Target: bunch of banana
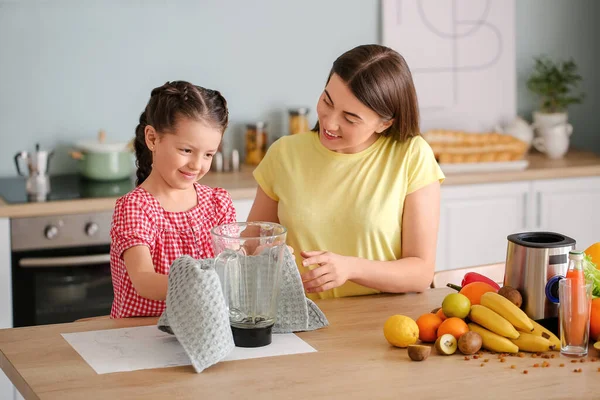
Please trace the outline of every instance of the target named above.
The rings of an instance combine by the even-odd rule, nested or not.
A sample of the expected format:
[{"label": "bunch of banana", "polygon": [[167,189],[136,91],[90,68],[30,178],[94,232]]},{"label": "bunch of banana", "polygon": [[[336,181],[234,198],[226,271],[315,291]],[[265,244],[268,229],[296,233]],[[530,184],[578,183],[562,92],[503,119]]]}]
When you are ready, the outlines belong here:
[{"label": "bunch of banana", "polygon": [[530,333],[533,335],[539,336],[549,340],[553,350],[559,351],[561,346],[560,340],[555,334],[538,323],[531,318],[532,325],[534,326],[534,330]]},{"label": "bunch of banana", "polygon": [[468,318],[475,323],[476,323],[492,332],[504,337],[511,339],[515,339],[519,338],[520,334],[508,320],[489,308],[481,305],[472,305]]},{"label": "bunch of banana", "polygon": [[554,345],[549,340],[542,336],[535,335],[531,333],[522,332],[517,339],[510,339],[510,341],[516,345],[521,351],[534,352],[544,352],[556,349]]},{"label": "bunch of banana", "polygon": [[496,352],[503,353],[516,353],[519,351],[519,347],[514,343],[510,340],[505,337],[501,336],[474,323],[468,323],[469,330],[473,331],[477,333],[481,336],[482,340],[482,345],[485,349]]},{"label": "bunch of banana", "polygon": [[505,319],[517,329],[523,332],[530,333],[534,331],[534,326],[531,319],[527,315],[526,313],[505,297],[495,292],[487,292],[482,295],[480,302],[481,305],[490,309],[498,314]]}]

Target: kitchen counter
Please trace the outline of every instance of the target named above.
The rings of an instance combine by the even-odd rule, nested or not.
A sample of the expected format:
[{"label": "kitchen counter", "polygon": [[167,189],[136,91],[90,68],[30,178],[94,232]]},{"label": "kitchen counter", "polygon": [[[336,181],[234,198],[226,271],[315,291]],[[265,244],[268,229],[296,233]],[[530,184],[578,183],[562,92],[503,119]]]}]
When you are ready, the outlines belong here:
[{"label": "kitchen counter", "polygon": [[[538,152],[534,152],[528,155],[529,166],[523,171],[508,171],[446,174],[444,186],[453,185],[508,182],[543,179],[570,178],[592,176],[600,176],[600,156],[593,153],[573,150],[562,160],[551,160]],[[73,200],[55,201],[44,203],[8,204],[0,199],[0,217],[22,217],[64,214],[66,209],[70,213],[79,213],[111,210],[114,206],[116,198],[108,198],[82,199]],[[253,167],[243,165],[240,172],[232,173],[221,173],[211,172],[202,179],[200,183],[214,187],[222,187],[228,190],[234,200],[253,199],[256,191],[256,183],[252,175]]]},{"label": "kitchen counter", "polygon": [[575,150],[571,150],[563,159],[553,160],[536,151],[529,154],[524,158],[530,162],[526,169],[519,171],[504,171],[480,173],[476,173],[446,174],[446,179],[443,185],[453,185],[510,182],[532,180],[568,178],[595,176],[600,176],[600,155],[590,152]]},{"label": "kitchen counter", "polygon": [[[428,290],[421,294],[368,296],[317,301],[331,325],[313,332],[303,332],[296,334],[319,351],[312,353],[221,362],[197,374],[191,366],[154,369],[98,375],[62,337],[61,333],[109,329],[156,324],[156,318],[136,318],[117,320],[104,319],[55,325],[0,330],[0,366],[26,399],[121,399],[142,398],[147,400],[171,398],[186,399],[213,398],[348,399],[405,397],[410,398],[503,398],[518,399],[597,398],[600,387],[600,362],[591,362],[591,357],[597,357],[594,348],[586,363],[571,364],[570,360],[557,353],[549,368],[536,368],[532,365],[541,360],[526,353],[526,357],[507,357],[503,364],[497,356],[484,353],[483,359],[466,361],[462,355],[440,356],[433,352],[424,362],[413,362],[408,358],[406,350],[390,346],[383,336],[382,328],[387,318],[394,314],[404,314],[414,318],[440,305],[444,296],[453,290],[446,288]],[[575,367],[583,369],[581,373],[572,372]]]}]

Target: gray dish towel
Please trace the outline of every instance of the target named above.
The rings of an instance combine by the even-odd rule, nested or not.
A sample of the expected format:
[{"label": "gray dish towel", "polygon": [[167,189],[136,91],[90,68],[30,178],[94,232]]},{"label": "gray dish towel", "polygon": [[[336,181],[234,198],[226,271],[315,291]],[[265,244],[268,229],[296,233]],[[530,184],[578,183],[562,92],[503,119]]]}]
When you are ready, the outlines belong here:
[{"label": "gray dish towel", "polygon": [[302,282],[294,257],[290,251],[286,248],[281,280],[281,289],[278,301],[277,316],[276,322],[273,328],[273,333],[289,333],[299,331],[308,331],[317,329],[329,325],[328,321],[325,316],[315,303],[311,299],[306,298]]},{"label": "gray dish towel", "polygon": [[183,256],[174,261],[169,274],[166,307],[158,322],[158,328],[163,331],[174,334],[188,355],[196,372],[201,372],[206,368],[217,363],[228,355],[233,350],[234,344],[226,304],[222,293],[220,280],[214,268],[212,259],[198,260],[188,256]]},{"label": "gray dish towel", "polygon": [[[200,372],[224,359],[235,347],[229,321],[229,315],[218,275],[213,266],[214,258],[197,260],[183,255],[174,261],[169,272],[166,308],[158,321],[158,329],[167,333],[174,334],[188,355],[196,372]],[[282,272],[276,322],[272,329],[272,333],[286,333],[315,330],[327,326],[329,322],[317,305],[305,296],[301,278],[291,252],[286,248]]]}]

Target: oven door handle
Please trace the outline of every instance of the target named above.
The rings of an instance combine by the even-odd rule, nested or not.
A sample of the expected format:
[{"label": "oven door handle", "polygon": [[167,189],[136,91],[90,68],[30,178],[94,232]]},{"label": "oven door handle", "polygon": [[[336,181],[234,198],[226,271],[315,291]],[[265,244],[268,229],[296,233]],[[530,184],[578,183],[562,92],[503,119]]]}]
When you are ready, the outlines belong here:
[{"label": "oven door handle", "polygon": [[62,267],[85,266],[104,263],[110,263],[110,254],[101,254],[97,255],[76,256],[58,257],[32,258],[23,258],[19,260],[19,266],[25,268],[52,267]]}]

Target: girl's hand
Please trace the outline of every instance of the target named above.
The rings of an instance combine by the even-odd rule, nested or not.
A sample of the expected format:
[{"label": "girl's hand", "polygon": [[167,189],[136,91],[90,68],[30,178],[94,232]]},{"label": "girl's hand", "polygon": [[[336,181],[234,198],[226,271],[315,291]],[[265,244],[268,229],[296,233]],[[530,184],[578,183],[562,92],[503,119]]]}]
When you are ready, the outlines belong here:
[{"label": "girl's hand", "polygon": [[301,275],[304,287],[307,293],[311,293],[320,292],[341,286],[350,278],[351,262],[351,257],[342,256],[337,254],[326,251],[309,251],[300,253],[304,259],[303,264],[306,268],[310,265],[317,265],[316,268]]},{"label": "girl's hand", "polygon": [[[272,244],[268,245],[261,245],[257,247],[253,253],[253,255],[258,255],[264,250],[269,247],[271,247],[280,244]],[[291,246],[287,245],[286,245],[288,249],[291,253],[292,255],[294,254],[294,250]]]},{"label": "girl's hand", "polygon": [[[259,245],[258,246],[257,241],[250,240],[246,240],[242,247],[238,244],[227,246],[231,249],[243,255],[259,255],[266,249],[275,246],[280,246],[282,243],[275,243]],[[291,246],[287,245],[286,246],[291,253],[294,254],[294,250]]]}]

